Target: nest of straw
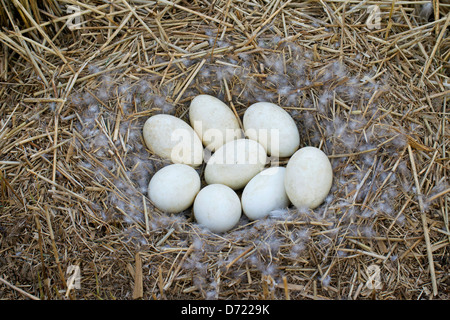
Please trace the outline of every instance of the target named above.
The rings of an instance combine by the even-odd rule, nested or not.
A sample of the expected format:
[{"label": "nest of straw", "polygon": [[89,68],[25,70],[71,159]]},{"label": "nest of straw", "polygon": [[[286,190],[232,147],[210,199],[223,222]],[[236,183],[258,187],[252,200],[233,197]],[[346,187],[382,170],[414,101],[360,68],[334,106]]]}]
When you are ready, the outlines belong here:
[{"label": "nest of straw", "polygon": [[[0,297],[7,299],[439,299],[450,299],[449,250],[449,130],[448,115],[450,42],[448,36],[450,17],[446,1],[433,1],[434,11],[430,15],[410,1],[248,1],[83,1],[25,1],[13,1],[1,9],[0,103]],[[243,217],[236,228],[219,236],[197,226],[190,210],[178,215],[168,215],[153,208],[145,191],[152,174],[168,163],[148,152],[142,139],[142,125],[149,116],[159,113],[172,114],[186,120],[190,99],[203,92],[222,99],[241,116],[249,105],[261,100],[277,103],[288,111],[297,122],[302,144],[320,147],[330,158],[334,171],[333,189],[323,205],[312,211],[278,210],[265,219],[252,222]],[[380,8],[380,26],[368,27],[369,6],[375,4]],[[66,11],[68,5],[76,6],[82,19],[76,20]],[[71,29],[68,20],[81,22]]]}]

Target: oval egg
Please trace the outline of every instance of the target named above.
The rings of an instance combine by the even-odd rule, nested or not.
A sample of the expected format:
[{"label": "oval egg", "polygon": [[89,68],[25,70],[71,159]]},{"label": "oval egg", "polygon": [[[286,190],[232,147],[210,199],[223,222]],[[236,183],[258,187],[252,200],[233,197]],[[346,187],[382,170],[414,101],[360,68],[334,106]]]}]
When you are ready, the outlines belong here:
[{"label": "oval egg", "polygon": [[258,102],[248,107],[244,114],[243,120],[243,124],[246,136],[250,139],[257,141],[262,144],[270,156],[279,157],[289,157],[298,149],[300,141],[299,133],[296,125],[293,119],[284,109],[277,105],[269,102]]},{"label": "oval egg", "polygon": [[269,215],[273,210],[286,208],[289,206],[290,202],[285,191],[284,181],[286,168],[282,167],[272,167],[264,170],[251,179],[244,189],[241,197],[241,201],[244,214],[251,220],[261,219]]},{"label": "oval egg", "polygon": [[205,147],[212,151],[216,150],[227,142],[235,139],[242,138],[243,135],[238,120],[232,110],[222,101],[210,95],[203,94],[197,96],[190,102],[189,113],[190,124],[201,139]]},{"label": "oval egg", "polygon": [[193,207],[194,216],[198,224],[199,224],[209,229],[210,231],[220,233],[225,232],[233,228],[239,221],[242,212],[241,205],[238,195],[230,188],[224,185],[218,184],[211,184],[200,190],[200,191],[195,199]]},{"label": "oval egg", "polygon": [[265,165],[267,157],[265,150],[259,143],[253,140],[245,139],[238,139],[226,143],[215,152],[208,161],[204,173],[205,181],[209,184],[223,184],[235,190],[241,189],[257,174],[262,171]]},{"label": "oval egg", "polygon": [[190,166],[182,164],[173,164],[165,167],[156,172],[151,179],[148,188],[148,195],[153,204],[161,211],[169,213],[178,213],[184,211],[192,205],[197,194],[200,190],[201,184],[200,177],[196,170]]},{"label": "oval egg", "polygon": [[331,164],[326,154],[318,148],[312,147],[305,147],[300,149],[290,158],[286,167],[285,184],[286,193],[293,205],[299,208],[308,208],[313,209],[319,206],[326,198],[332,186],[333,173]]},{"label": "oval egg", "polygon": [[143,134],[144,140],[148,148],[154,153],[162,158],[171,160],[174,163],[178,163],[196,166],[202,165],[203,157],[203,148],[201,140],[192,128],[186,122],[174,116],[165,114],[160,114],[150,117],[145,123],[143,129]]}]

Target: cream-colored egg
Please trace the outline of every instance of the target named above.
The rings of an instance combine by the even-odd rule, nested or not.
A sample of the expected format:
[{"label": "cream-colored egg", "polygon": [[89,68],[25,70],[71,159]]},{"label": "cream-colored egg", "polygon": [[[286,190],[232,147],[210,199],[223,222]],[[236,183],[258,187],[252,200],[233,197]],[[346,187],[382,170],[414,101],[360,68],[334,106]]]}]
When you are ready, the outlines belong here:
[{"label": "cream-colored egg", "polygon": [[300,141],[299,133],[296,125],[292,117],[282,108],[275,104],[267,102],[258,102],[248,107],[244,114],[243,123],[245,134],[249,139],[255,140],[262,144],[270,156],[279,157],[289,157],[298,149]]},{"label": "cream-colored egg", "polygon": [[195,166],[202,164],[203,158],[203,148],[201,140],[190,125],[175,116],[164,114],[159,114],[151,117],[145,122],[143,129],[143,134],[144,140],[148,148],[154,153],[162,158],[170,160],[174,163],[180,163]]},{"label": "cream-colored egg", "polygon": [[197,194],[200,191],[201,183],[199,175],[195,169],[190,166],[182,164],[173,164],[165,167],[156,172],[151,179],[148,188],[148,195],[153,204],[161,211],[169,213],[178,213],[184,211],[192,205]]},{"label": "cream-colored egg", "polygon": [[201,189],[195,199],[193,207],[194,216],[198,224],[203,226],[213,232],[220,233],[230,230],[238,223],[241,216],[242,210],[240,200],[237,194],[230,188],[221,184],[212,184]]},{"label": "cream-colored egg", "polygon": [[191,102],[189,110],[189,115],[190,123],[202,141],[204,146],[210,150],[215,151],[224,144],[229,141],[244,137],[240,127],[239,122],[232,110],[223,102],[217,98],[206,94],[202,94],[195,97]]},{"label": "cream-colored egg", "polygon": [[289,206],[290,202],[285,191],[284,181],[286,168],[282,167],[272,167],[264,170],[251,179],[244,189],[241,197],[241,201],[244,214],[251,220],[261,219],[269,215],[273,210],[286,208]]},{"label": "cream-colored egg", "polygon": [[238,139],[226,143],[215,152],[208,161],[204,173],[205,181],[209,184],[223,184],[235,190],[241,189],[257,174],[262,171],[265,165],[267,157],[265,150],[258,142],[248,139]]},{"label": "cream-colored egg", "polygon": [[286,167],[285,184],[285,190],[292,204],[298,208],[308,208],[313,209],[319,206],[326,198],[332,186],[333,176],[333,172],[331,164],[326,154],[318,148],[312,147],[305,147],[300,149],[290,158]]}]

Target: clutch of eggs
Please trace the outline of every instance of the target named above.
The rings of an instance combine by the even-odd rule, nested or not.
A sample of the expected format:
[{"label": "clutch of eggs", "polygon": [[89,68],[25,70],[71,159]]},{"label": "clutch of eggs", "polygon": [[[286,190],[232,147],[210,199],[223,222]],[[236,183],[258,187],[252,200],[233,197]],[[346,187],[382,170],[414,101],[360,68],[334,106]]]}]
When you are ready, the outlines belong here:
[{"label": "clutch of eggs", "polygon": [[[163,212],[172,213],[180,213],[192,207],[195,220],[201,225],[216,233],[227,232],[237,225],[243,212],[250,220],[261,219],[269,215],[272,210],[287,208],[292,204],[296,207],[314,209],[322,203],[331,189],[333,173],[329,159],[324,152],[317,148],[308,146],[299,149],[300,139],[298,130],[294,120],[284,109],[275,104],[267,102],[258,102],[247,108],[243,117],[243,129],[236,115],[224,102],[210,95],[199,95],[192,100],[189,109],[189,124],[174,116],[161,114],[150,117],[144,125],[143,132],[144,140],[149,150],[160,157],[173,163],[155,173],[151,179],[148,188],[148,195],[154,206]],[[266,167],[269,158],[289,157],[286,167]],[[196,169],[205,162],[203,175],[206,185],[202,189],[200,176]],[[240,199],[236,191],[243,191]]]}]

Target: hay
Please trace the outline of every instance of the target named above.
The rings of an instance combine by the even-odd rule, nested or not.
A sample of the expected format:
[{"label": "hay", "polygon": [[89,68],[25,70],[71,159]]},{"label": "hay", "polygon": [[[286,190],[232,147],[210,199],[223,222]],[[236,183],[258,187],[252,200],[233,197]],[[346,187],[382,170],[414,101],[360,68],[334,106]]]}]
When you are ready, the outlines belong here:
[{"label": "hay", "polygon": [[[411,1],[229,1],[89,1],[45,1],[38,11],[31,1],[14,1],[0,11],[1,32],[0,73],[1,82],[0,157],[1,204],[0,213],[0,297],[4,299],[449,299],[449,131],[448,114],[450,45],[448,35],[448,2],[433,1],[436,10],[430,17]],[[318,146],[328,154],[336,174],[332,190],[324,205],[313,211],[279,210],[266,219],[252,222],[243,217],[237,228],[219,236],[197,226],[189,210],[181,215],[167,215],[153,208],[145,193],[151,174],[168,163],[147,152],[141,136],[142,123],[152,114],[167,113],[186,119],[190,99],[201,92],[221,97],[240,117],[250,104],[264,100],[280,104],[293,116],[301,133],[302,145]],[[78,6],[83,17],[79,28],[69,29],[66,5]],[[369,5],[378,4],[382,15],[380,28],[368,28]]]}]

